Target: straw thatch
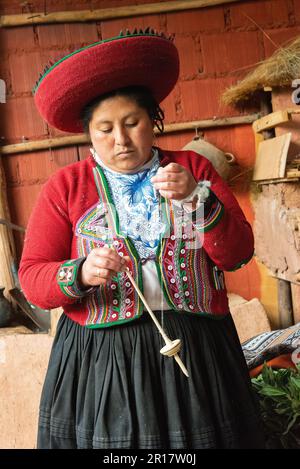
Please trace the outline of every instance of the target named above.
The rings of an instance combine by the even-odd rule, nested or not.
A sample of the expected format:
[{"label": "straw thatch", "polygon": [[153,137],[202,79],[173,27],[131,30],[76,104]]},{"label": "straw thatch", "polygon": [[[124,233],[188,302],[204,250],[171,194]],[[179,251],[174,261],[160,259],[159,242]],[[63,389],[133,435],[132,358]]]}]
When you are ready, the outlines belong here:
[{"label": "straw thatch", "polygon": [[297,39],[290,43],[285,47],[280,47],[271,57],[260,63],[260,65],[240,82],[236,85],[228,88],[222,96],[222,102],[227,105],[236,105],[244,103],[254,96],[257,92],[261,92],[264,87],[284,87],[291,86],[294,79],[300,78],[300,36]]}]

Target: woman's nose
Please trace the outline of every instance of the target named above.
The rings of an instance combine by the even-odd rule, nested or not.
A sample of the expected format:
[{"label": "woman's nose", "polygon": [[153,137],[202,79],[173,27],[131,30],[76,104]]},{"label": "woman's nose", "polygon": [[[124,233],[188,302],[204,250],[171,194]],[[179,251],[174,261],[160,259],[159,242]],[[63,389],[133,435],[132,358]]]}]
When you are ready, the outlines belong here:
[{"label": "woman's nose", "polygon": [[121,127],[115,129],[115,143],[118,145],[123,146],[127,144],[129,140],[129,137],[127,132],[125,128]]}]

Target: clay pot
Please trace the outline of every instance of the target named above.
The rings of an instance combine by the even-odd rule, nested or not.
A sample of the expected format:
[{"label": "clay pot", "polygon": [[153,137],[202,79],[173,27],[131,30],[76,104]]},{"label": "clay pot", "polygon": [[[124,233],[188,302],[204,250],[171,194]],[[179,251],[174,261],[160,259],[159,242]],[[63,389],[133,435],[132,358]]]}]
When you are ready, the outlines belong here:
[{"label": "clay pot", "polygon": [[193,140],[183,147],[183,150],[188,150],[193,151],[207,158],[211,162],[218,173],[224,180],[228,179],[230,172],[230,165],[236,162],[236,160],[233,154],[226,152],[224,152],[216,147],[212,144],[208,142],[203,139],[199,138]]},{"label": "clay pot", "polygon": [[13,312],[12,307],[9,301],[5,298],[4,293],[5,287],[0,287],[0,327],[7,327],[10,323],[12,319]]}]

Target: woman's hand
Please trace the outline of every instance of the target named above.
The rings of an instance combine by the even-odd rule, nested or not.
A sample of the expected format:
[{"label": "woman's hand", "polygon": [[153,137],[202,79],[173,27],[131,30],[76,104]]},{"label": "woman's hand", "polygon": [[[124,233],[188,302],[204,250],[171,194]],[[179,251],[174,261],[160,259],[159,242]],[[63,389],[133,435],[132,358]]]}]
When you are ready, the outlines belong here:
[{"label": "woman's hand", "polygon": [[183,199],[187,197],[193,192],[197,185],[197,184],[192,174],[187,169],[180,165],[176,163],[171,163],[164,167],[160,167],[157,172],[155,176],[151,178],[151,182],[153,182],[155,189],[159,191],[161,195],[167,198],[172,199],[179,200]]},{"label": "woman's hand", "polygon": [[78,279],[81,285],[84,287],[103,285],[110,281],[113,276],[118,272],[123,272],[126,268],[126,261],[128,258],[121,257],[114,249],[105,246],[100,248],[95,248],[91,251],[82,265]]}]

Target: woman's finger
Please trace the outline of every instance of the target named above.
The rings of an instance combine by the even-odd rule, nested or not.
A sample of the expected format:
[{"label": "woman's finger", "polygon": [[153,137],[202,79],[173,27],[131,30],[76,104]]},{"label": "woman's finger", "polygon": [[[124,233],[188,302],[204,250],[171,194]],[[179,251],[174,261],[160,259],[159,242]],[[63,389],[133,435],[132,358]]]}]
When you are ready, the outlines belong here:
[{"label": "woman's finger", "polygon": [[170,199],[179,200],[183,197],[181,195],[175,192],[169,191],[159,190],[160,194],[164,197]]},{"label": "woman's finger", "polygon": [[116,251],[110,248],[106,247],[105,249],[101,248],[95,248],[98,249],[94,254],[94,257],[92,258],[92,262],[96,267],[103,268],[116,271],[121,271],[126,262]]},{"label": "woman's finger", "polygon": [[180,180],[178,173],[162,172],[156,175],[151,178],[151,182],[153,183],[165,181],[175,182],[179,182]]},{"label": "woman's finger", "polygon": [[109,279],[115,275],[116,275],[116,272],[112,270],[108,269],[102,268],[97,267],[95,270],[95,276],[99,278],[105,279]]}]

